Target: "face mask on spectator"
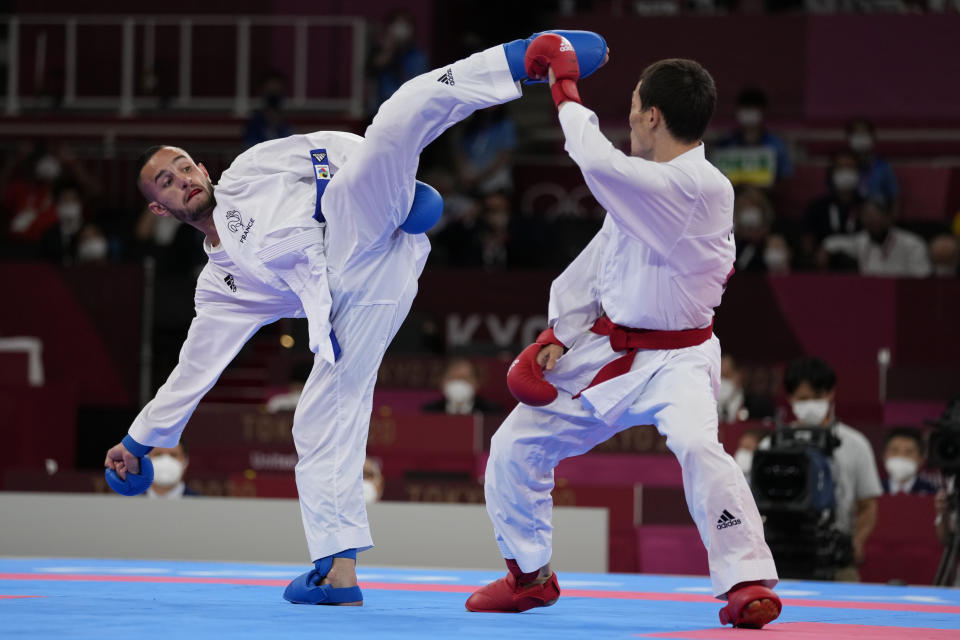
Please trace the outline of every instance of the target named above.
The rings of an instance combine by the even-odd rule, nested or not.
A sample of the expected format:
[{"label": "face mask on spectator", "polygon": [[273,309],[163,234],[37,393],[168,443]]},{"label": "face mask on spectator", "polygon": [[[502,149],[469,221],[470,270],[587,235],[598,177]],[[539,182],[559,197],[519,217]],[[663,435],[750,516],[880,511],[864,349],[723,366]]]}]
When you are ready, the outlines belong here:
[{"label": "face mask on spectator", "polygon": [[719,385],[718,396],[718,402],[725,405],[734,395],[736,392],[736,385],[730,378],[721,378]]},{"label": "face mask on spectator", "polygon": [[855,189],[859,182],[859,176],[856,170],[851,168],[840,168],[834,170],[832,178],[834,187],[839,191],[850,191]]},{"label": "face mask on spectator", "polygon": [[474,390],[472,385],[464,380],[448,380],[443,387],[443,391],[446,401],[457,404],[466,403],[472,400],[474,396]]},{"label": "face mask on spectator", "polygon": [[764,251],[764,261],[768,269],[772,271],[777,271],[785,269],[788,265],[788,255],[785,249],[781,247],[767,247]]},{"label": "face mask on spectator", "polygon": [[830,401],[826,399],[813,399],[807,400],[796,401],[792,403],[791,408],[801,426],[818,426],[822,424],[828,415],[830,408]]},{"label": "face mask on spectator", "polygon": [[59,161],[53,155],[47,155],[40,158],[35,165],[35,174],[38,179],[45,181],[51,182],[59,177],[61,169]]},{"label": "face mask on spectator", "polygon": [[757,207],[748,206],[741,209],[737,214],[737,219],[740,225],[745,228],[755,228],[761,225],[763,218],[763,211]]},{"label": "face mask on spectator", "polygon": [[737,110],[736,115],[737,122],[742,126],[747,127],[760,125],[763,115],[760,109],[752,108],[742,108]]},{"label": "face mask on spectator", "polygon": [[371,504],[379,501],[379,493],[376,484],[371,480],[363,480],[363,492],[365,504]]},{"label": "face mask on spectator", "polygon": [[171,487],[176,485],[181,481],[184,471],[184,465],[179,459],[167,454],[163,454],[156,456],[151,456],[154,468],[154,483],[161,487]]},{"label": "face mask on spectator", "polygon": [[850,136],[849,141],[850,148],[855,151],[861,153],[866,152],[871,150],[873,146],[873,138],[869,133],[855,133]]},{"label": "face mask on spectator", "polygon": [[82,225],[82,205],[78,202],[63,202],[57,205],[57,212],[60,223],[64,232],[69,235],[73,235],[79,230]]},{"label": "face mask on spectator", "polygon": [[741,448],[736,451],[734,457],[735,461],[743,472],[743,473],[747,474],[751,471],[753,456],[754,455],[753,451]]},{"label": "face mask on spectator", "polygon": [[890,478],[897,482],[904,482],[917,475],[918,470],[918,466],[916,461],[909,458],[896,456],[885,459],[885,467]]},{"label": "face mask on spectator", "polygon": [[404,20],[399,20],[390,25],[389,30],[390,35],[396,42],[403,43],[409,40],[413,34],[413,29],[410,23]]},{"label": "face mask on spectator", "polygon": [[77,248],[77,259],[82,262],[85,261],[96,261],[106,259],[108,252],[108,245],[106,239],[102,237],[93,237],[85,240],[80,243]]}]

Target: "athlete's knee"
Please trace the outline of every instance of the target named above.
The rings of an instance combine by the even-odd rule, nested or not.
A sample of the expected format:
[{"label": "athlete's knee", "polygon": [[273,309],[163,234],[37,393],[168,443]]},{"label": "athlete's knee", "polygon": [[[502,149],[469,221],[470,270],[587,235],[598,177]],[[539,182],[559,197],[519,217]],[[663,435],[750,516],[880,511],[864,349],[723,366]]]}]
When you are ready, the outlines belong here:
[{"label": "athlete's knee", "polygon": [[703,429],[677,429],[668,433],[666,444],[682,464],[687,460],[703,458],[714,453],[716,448],[720,446],[715,434]]}]

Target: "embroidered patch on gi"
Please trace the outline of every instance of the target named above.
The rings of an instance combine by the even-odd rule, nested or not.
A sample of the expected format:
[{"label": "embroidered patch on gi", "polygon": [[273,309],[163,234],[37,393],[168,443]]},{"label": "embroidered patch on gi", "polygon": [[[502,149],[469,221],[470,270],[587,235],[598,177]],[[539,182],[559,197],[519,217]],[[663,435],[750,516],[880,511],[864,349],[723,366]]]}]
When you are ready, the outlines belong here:
[{"label": "embroidered patch on gi", "polygon": [[229,273],[223,280],[233,293],[236,293],[238,289],[237,288],[234,277]]}]

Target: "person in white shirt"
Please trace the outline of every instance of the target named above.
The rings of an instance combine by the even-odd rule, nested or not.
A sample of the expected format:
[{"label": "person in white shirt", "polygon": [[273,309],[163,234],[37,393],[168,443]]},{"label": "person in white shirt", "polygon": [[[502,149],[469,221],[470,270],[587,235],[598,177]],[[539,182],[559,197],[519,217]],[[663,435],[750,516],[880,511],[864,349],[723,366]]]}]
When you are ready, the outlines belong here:
[{"label": "person in white shirt", "polygon": [[864,228],[857,233],[834,235],[825,238],[822,247],[828,253],[843,253],[856,260],[861,274],[869,276],[908,277],[928,277],[932,269],[925,242],[920,236],[893,225],[892,213],[888,204],[876,199],[865,202],[861,208],[861,222]]},{"label": "person in white shirt", "polygon": [[561,592],[551,565],[553,469],[565,458],[581,454],[634,424],[655,424],[680,463],[686,500],[707,551],[714,595],[730,601],[720,614],[721,622],[757,628],[780,615],[780,601],[771,588],[779,580],[754,500],[740,467],[718,442],[717,396],[721,375],[720,343],[712,331],[713,317],[734,264],[733,189],[728,179],[706,160],[701,138],[714,110],[717,92],[710,74],[693,60],[667,59],[648,65],[633,91],[630,115],[630,156],[620,151],[601,133],[596,115],[580,103],[576,85],[578,60],[568,44],[549,34],[541,36],[527,50],[528,72],[548,75],[570,157],[580,166],[589,189],[607,211],[601,230],[550,287],[549,328],[511,364],[507,383],[520,402],[493,437],[485,476],[486,504],[497,542],[508,567],[509,575],[476,591],[465,604],[472,611],[521,611],[555,603]]},{"label": "person in white shirt", "polygon": [[[484,51],[408,81],[383,104],[363,137],[341,132],[319,132],[260,143],[238,156],[214,187],[205,169],[181,149],[169,146],[150,148],[138,165],[138,184],[154,214],[174,217],[203,231],[209,261],[197,280],[196,313],[173,373],[134,421],[122,443],[110,448],[104,464],[125,482],[127,472],[138,474],[140,459],[154,447],[169,447],[176,443],[197,404],[248,339],[263,325],[284,317],[307,317],[310,348],[317,355],[294,414],[293,435],[298,455],[296,477],[307,544],[315,568],[292,581],[283,596],[293,603],[362,605],[356,574],[356,553],[373,545],[364,505],[363,464],[377,370],[386,349],[410,309],[429,249],[415,178],[421,150],[446,129],[479,109],[519,98],[525,40]],[[602,37],[578,31],[577,41],[585,43],[598,68],[607,49]]]}]

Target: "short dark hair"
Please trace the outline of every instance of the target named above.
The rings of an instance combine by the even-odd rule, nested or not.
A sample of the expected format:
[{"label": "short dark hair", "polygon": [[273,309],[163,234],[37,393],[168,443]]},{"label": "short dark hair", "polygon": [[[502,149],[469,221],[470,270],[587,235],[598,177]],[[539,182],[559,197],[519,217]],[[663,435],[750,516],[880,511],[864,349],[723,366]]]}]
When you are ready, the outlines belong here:
[{"label": "short dark hair", "polygon": [[755,87],[746,87],[741,90],[737,96],[736,103],[737,107],[752,107],[762,109],[766,109],[768,105],[768,100],[764,91]]},{"label": "short dark hair", "polygon": [[865,117],[856,117],[847,122],[845,128],[847,135],[851,134],[856,127],[863,125],[871,135],[875,135],[875,125],[871,120]]},{"label": "short dark hair", "polygon": [[921,456],[925,456],[925,444],[922,432],[917,428],[906,426],[891,428],[887,433],[884,440],[884,450],[893,438],[906,438],[914,440],[918,448],[918,451]]},{"label": "short dark hair", "polygon": [[801,384],[808,383],[816,393],[833,391],[836,385],[836,375],[832,367],[825,361],[817,357],[800,357],[789,363],[784,373],[784,386],[788,394],[792,395]]},{"label": "short dark hair", "polygon": [[148,148],[141,153],[136,160],[135,172],[138,188],[140,184],[140,175],[143,168],[157,152],[166,147],[168,145],[155,145]]},{"label": "short dark hair", "polygon": [[642,109],[657,107],[663,115],[667,129],[674,137],[683,142],[692,142],[701,139],[714,112],[717,96],[714,80],[706,69],[693,60],[674,58],[657,61],[647,66],[642,73],[639,93]]}]

